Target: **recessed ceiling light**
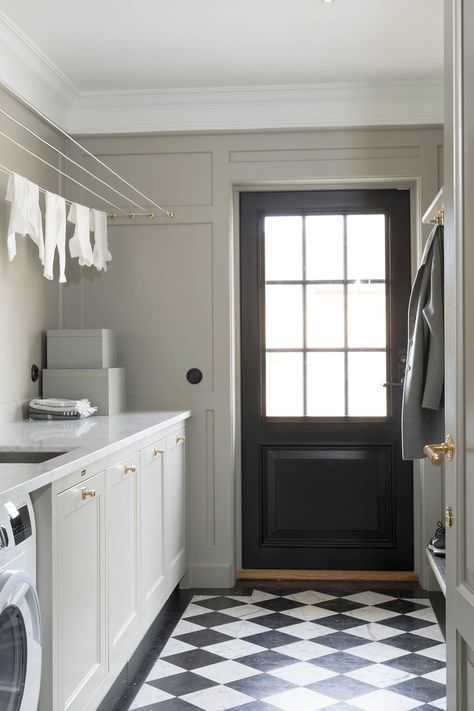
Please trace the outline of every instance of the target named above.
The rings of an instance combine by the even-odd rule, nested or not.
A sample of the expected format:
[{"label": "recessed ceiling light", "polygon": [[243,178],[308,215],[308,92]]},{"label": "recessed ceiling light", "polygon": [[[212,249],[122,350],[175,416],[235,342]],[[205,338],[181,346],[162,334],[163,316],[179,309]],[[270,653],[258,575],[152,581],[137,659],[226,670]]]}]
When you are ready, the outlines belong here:
[{"label": "recessed ceiling light", "polygon": [[334,2],[334,0],[321,0],[325,3],[329,3],[327,4]]}]

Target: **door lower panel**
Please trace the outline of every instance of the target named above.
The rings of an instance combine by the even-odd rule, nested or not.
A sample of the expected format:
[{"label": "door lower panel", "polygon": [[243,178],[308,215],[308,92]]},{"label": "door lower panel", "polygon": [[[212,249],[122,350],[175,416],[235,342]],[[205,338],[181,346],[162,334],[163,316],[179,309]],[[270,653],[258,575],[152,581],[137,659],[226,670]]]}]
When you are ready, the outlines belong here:
[{"label": "door lower panel", "polygon": [[392,466],[392,446],[343,447],[338,444],[337,448],[281,446],[263,445],[261,449],[262,463],[262,505],[261,518],[263,525],[261,545],[330,548],[394,548],[394,524]]}]

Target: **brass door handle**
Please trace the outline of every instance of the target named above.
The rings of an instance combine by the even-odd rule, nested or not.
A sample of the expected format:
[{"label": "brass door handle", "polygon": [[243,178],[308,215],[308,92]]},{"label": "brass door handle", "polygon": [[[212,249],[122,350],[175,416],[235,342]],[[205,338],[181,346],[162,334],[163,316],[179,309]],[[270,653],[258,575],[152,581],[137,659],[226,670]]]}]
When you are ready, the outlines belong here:
[{"label": "brass door handle", "polygon": [[455,449],[454,442],[452,436],[448,434],[444,443],[438,444],[426,444],[423,450],[424,454],[429,458],[431,463],[435,466],[440,466],[442,465],[445,455],[448,461],[452,461]]},{"label": "brass door handle", "polygon": [[131,473],[135,473],[136,471],[136,466],[126,465],[125,464],[123,468],[125,474]]},{"label": "brass door handle", "polygon": [[163,455],[164,453],[164,449],[160,448],[154,448],[153,450],[153,454],[154,456]]},{"label": "brass door handle", "polygon": [[92,498],[96,496],[96,491],[92,489],[89,489],[85,487],[84,486],[81,490],[81,495],[83,500],[88,498]]}]

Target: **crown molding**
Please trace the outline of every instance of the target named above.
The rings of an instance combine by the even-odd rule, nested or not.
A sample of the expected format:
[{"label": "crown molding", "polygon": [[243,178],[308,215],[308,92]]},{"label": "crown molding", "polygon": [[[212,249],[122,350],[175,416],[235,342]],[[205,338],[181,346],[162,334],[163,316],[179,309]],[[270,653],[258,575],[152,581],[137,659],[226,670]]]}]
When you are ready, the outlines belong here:
[{"label": "crown molding", "polygon": [[195,131],[247,130],[410,125],[437,125],[443,123],[443,83],[439,81],[407,81],[403,82],[266,86],[236,88],[169,89],[150,92],[138,91],[83,92],[76,95],[68,115],[67,126],[69,131],[76,134],[105,134]]},{"label": "crown molding", "polygon": [[74,84],[23,31],[0,10],[0,79],[68,132],[79,135],[200,131],[228,131],[241,130],[335,128],[373,126],[430,125],[443,124],[443,83],[439,81],[414,81],[235,87],[216,87],[172,89],[149,91],[110,91],[80,92]]},{"label": "crown molding", "polygon": [[68,111],[79,91],[70,80],[27,35],[0,10],[0,55],[1,79],[12,89],[17,92],[51,119],[63,127],[66,123]]}]

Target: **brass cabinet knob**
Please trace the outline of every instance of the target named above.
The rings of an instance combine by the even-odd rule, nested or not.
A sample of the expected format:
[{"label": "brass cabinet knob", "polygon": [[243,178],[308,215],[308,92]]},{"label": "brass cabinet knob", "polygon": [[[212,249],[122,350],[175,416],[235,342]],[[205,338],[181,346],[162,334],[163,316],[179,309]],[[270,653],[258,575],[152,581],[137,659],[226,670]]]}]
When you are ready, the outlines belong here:
[{"label": "brass cabinet knob", "polygon": [[156,456],[160,456],[164,454],[164,449],[160,448],[154,448],[153,451],[153,455]]},{"label": "brass cabinet knob", "polygon": [[96,491],[93,489],[89,489],[85,487],[84,486],[81,490],[81,495],[83,500],[84,500],[88,498],[94,498],[96,495]]},{"label": "brass cabinet knob", "polygon": [[125,464],[123,468],[125,474],[131,473],[135,473],[136,471],[136,466],[126,465]]},{"label": "brass cabinet knob", "polygon": [[426,444],[423,450],[424,454],[429,458],[431,463],[435,466],[441,466],[445,456],[448,461],[452,461],[455,449],[454,442],[452,437],[449,433],[446,438],[445,442],[438,444]]},{"label": "brass cabinet knob", "polygon": [[176,438],[176,443],[179,444],[180,442],[184,442],[186,438],[184,435],[177,435]]}]

